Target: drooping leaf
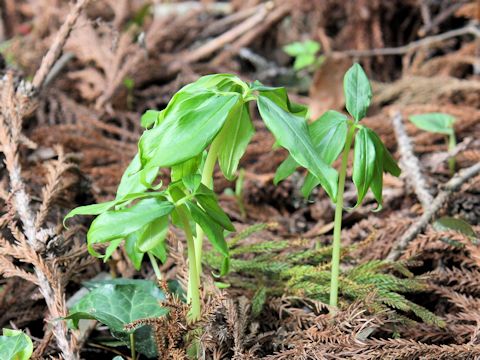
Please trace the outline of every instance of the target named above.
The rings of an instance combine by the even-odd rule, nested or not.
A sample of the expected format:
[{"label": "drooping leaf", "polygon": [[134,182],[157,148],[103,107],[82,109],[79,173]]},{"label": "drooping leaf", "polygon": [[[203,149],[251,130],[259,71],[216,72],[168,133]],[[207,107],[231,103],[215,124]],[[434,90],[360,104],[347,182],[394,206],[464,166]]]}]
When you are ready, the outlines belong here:
[{"label": "drooping leaf", "polygon": [[385,151],[389,152],[384,146],[380,139],[373,130],[367,128],[367,134],[373,142],[375,147],[375,160],[373,176],[372,181],[370,187],[375,198],[378,204],[376,211],[380,211],[382,207],[383,197],[383,165],[385,155],[384,154]]},{"label": "drooping leaf", "polygon": [[[105,212],[100,215],[93,221],[87,234],[87,241],[90,248],[92,244],[107,242],[114,239],[125,238],[130,234],[142,228],[149,223],[154,220],[167,215],[172,212],[174,205],[168,201],[153,198],[151,199],[145,199],[140,201],[131,207],[119,210],[112,210]],[[99,255],[91,249],[94,255]]]},{"label": "drooping leaf", "polygon": [[287,149],[297,163],[306,168],[318,178],[322,186],[333,200],[336,196],[338,174],[334,169],[319,158],[311,141],[306,122],[304,117],[288,111],[289,105],[284,103],[277,104],[279,98],[275,98],[276,102],[272,98],[264,95],[269,92],[261,91],[257,101],[261,116],[267,127],[274,135],[278,143],[283,147]]},{"label": "drooping leaf", "polygon": [[213,74],[204,76],[196,80],[195,82],[186,85],[178,92],[185,92],[189,93],[201,91],[206,90],[215,90],[223,92],[237,92],[241,94],[248,86],[248,85],[235,75],[231,74],[221,73],[223,74]]},{"label": "drooping leaf", "polygon": [[93,289],[77,303],[72,308],[67,319],[72,320],[74,327],[78,326],[79,319],[95,319],[108,327],[114,337],[129,345],[129,333],[134,333],[136,350],[150,358],[156,356],[156,347],[153,332],[148,326],[142,326],[129,332],[125,330],[124,326],[136,320],[167,315],[168,310],[162,307],[160,302],[165,300],[165,296],[161,290],[157,288],[153,282],[144,280],[122,279],[115,279],[94,284]]},{"label": "drooping leaf", "polygon": [[297,162],[293,159],[293,157],[289,155],[279,166],[276,171],[275,176],[273,181],[276,186],[280,181],[281,181],[292,175],[299,166]]},{"label": "drooping leaf", "polygon": [[145,198],[152,197],[164,198],[164,191],[160,192],[140,193],[131,193],[124,196],[124,197],[107,202],[98,204],[95,204],[78,207],[70,211],[65,217],[63,221],[65,226],[67,220],[75,216],[80,215],[98,215],[103,213],[109,210],[115,206],[119,206],[129,202],[133,200]]},{"label": "drooping leaf", "polygon": [[220,225],[225,229],[229,231],[236,231],[231,221],[227,215],[223,210],[218,203],[217,197],[215,193],[204,185],[200,183],[199,191],[196,195],[195,198],[203,210],[207,213],[210,218]]},{"label": "drooping leaf", "polygon": [[[145,226],[142,230],[136,242],[136,246],[139,251],[144,253],[156,248],[157,247],[163,247],[165,246],[164,242],[168,233],[168,229],[169,221],[168,216],[163,216],[153,221]],[[164,261],[166,259],[160,259]]]},{"label": "drooping leaf", "polygon": [[[311,139],[319,157],[325,161],[330,166],[338,157],[344,146],[348,127],[347,122],[347,117],[343,114],[331,110],[326,112],[317,120],[312,123],[308,126]],[[292,174],[299,165],[290,155],[278,168],[275,175],[274,182],[276,184]],[[302,188],[302,194],[307,198],[313,189],[319,182],[315,176],[308,174]]]},{"label": "drooping leaf", "polygon": [[449,135],[454,132],[453,125],[455,121],[454,117],[448,114],[442,113],[426,113],[424,114],[412,115],[409,119],[414,125],[423,130],[431,132]]},{"label": "drooping leaf", "polygon": [[141,117],[141,126],[146,129],[152,127],[157,121],[161,113],[161,111],[153,110],[147,110]]},{"label": "drooping leaf", "polygon": [[369,135],[375,144],[376,148],[382,149],[377,152],[382,153],[382,157],[383,171],[389,173],[394,176],[398,177],[401,173],[401,169],[399,167],[397,163],[389,151],[385,146],[382,141],[376,133],[373,130],[369,129],[368,130]]},{"label": "drooping leaf", "polygon": [[[231,110],[240,99],[240,94],[233,92],[222,92],[205,90],[193,93],[177,94],[170,102],[166,109],[163,121],[153,129],[145,131],[140,139],[139,146],[141,161],[144,168],[161,167],[167,167],[181,163],[198,155],[208,146],[223,126]],[[181,95],[186,95],[183,99]]]},{"label": "drooping leaf", "polygon": [[249,111],[247,103],[239,102],[232,110],[222,129],[218,135],[217,140],[219,143],[218,150],[218,160],[220,168],[225,177],[230,181],[234,179],[239,162],[245,151],[255,131],[250,118]]},{"label": "drooping leaf", "polygon": [[188,200],[186,204],[189,210],[194,221],[202,228],[213,247],[224,256],[227,257],[229,256],[228,246],[225,240],[222,227],[214,221],[197,205]]},{"label": "drooping leaf", "polygon": [[366,113],[371,102],[372,94],[371,86],[367,77],[361,66],[356,62],[346,73],[344,77],[344,91],[346,107],[347,110],[354,119],[357,122],[366,116]]},{"label": "drooping leaf", "polygon": [[28,360],[31,358],[33,351],[33,344],[29,336],[19,330],[15,330],[3,328],[3,336],[0,336],[0,359],[5,360]]},{"label": "drooping leaf", "polygon": [[362,127],[355,136],[354,152],[353,175],[353,181],[357,189],[357,202],[356,206],[360,205],[370,186],[374,176],[376,160],[376,154],[375,145],[369,133],[369,128]]},{"label": "drooping leaf", "polygon": [[171,180],[175,182],[183,178],[197,173],[201,163],[202,157],[201,152],[200,154],[179,164],[172,166],[171,171]]},{"label": "drooping leaf", "polygon": [[462,219],[445,216],[440,218],[434,222],[433,227],[438,231],[444,231],[453,230],[463,234],[473,239],[477,237],[476,233],[470,224]]},{"label": "drooping leaf", "polygon": [[136,193],[141,193],[151,188],[151,184],[153,183],[158,174],[159,168],[157,167],[146,169],[141,170],[141,166],[140,157],[138,152],[130,163],[122,176],[120,183],[117,189],[116,198],[118,200],[124,197],[129,194]]},{"label": "drooping leaf", "polygon": [[125,241],[125,250],[128,257],[137,271],[141,269],[141,265],[143,260],[144,254],[145,253],[138,250],[136,245],[138,241],[140,230],[139,230],[128,235]]}]

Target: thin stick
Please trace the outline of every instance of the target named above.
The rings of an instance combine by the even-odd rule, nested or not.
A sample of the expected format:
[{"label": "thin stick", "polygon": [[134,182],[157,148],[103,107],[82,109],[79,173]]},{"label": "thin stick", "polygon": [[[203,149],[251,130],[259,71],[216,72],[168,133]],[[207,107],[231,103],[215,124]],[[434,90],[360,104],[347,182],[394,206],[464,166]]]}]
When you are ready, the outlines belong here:
[{"label": "thin stick", "polygon": [[158,281],[162,281],[163,278],[157,262],[154,256],[149,251],[148,253],[149,259],[153,268],[155,274]]},{"label": "thin stick", "polygon": [[414,41],[406,45],[398,47],[381,48],[366,50],[350,50],[339,52],[332,52],[333,57],[341,58],[344,57],[363,57],[389,55],[402,55],[418,48],[424,47],[456,37],[464,35],[473,35],[480,39],[480,29],[472,24],[461,28],[448,31],[444,33],[424,38],[420,40]]},{"label": "thin stick", "polygon": [[456,191],[466,182],[473,177],[480,173],[480,162],[464,170],[462,170],[446,184],[441,192],[436,197],[431,204],[431,205],[417,221],[411,225],[404,235],[394,245],[386,259],[390,261],[396,261],[407,247],[412,240],[422,231],[423,231],[430,222],[449,199],[451,194]]},{"label": "thin stick", "polygon": [[396,136],[400,154],[401,154],[400,165],[403,171],[405,172],[407,180],[413,188],[424,209],[428,208],[432,202],[433,198],[428,189],[426,181],[421,172],[421,166],[418,158],[414,155],[411,141],[405,130],[403,122],[403,117],[399,111],[396,111],[391,114],[391,118]]},{"label": "thin stick", "polygon": [[43,58],[40,66],[33,78],[32,84],[37,90],[43,87],[50,71],[61,54],[64,46],[83,8],[88,4],[89,0],[78,0],[74,7],[59,30],[52,45],[45,56]]}]

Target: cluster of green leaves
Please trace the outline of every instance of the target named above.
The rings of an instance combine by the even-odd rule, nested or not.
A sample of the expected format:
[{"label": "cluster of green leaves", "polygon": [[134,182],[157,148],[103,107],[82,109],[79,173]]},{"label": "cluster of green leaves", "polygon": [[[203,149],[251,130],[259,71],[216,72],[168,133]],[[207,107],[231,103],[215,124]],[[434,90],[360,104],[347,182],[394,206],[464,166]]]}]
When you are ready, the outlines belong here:
[{"label": "cluster of green leaves", "polygon": [[0,359],[5,360],[27,360],[31,358],[33,351],[33,344],[29,336],[21,331],[17,330],[7,329],[3,329],[3,334],[0,338]]},{"label": "cluster of green leaves", "polygon": [[[153,330],[148,326],[141,326],[131,330],[126,330],[125,326],[137,320],[162,316],[167,314],[168,310],[160,306],[160,302],[165,300],[165,294],[158,288],[154,282],[145,280],[116,279],[112,280],[86,282],[84,284],[91,291],[76,303],[71,309],[68,318],[72,327],[77,328],[80,319],[94,319],[107,326],[114,337],[127,346],[133,343],[137,351],[150,358],[156,357],[157,351]],[[134,338],[131,343],[132,334]]]},{"label": "cluster of green leaves", "polygon": [[[337,111],[329,110],[308,126],[309,133],[315,148],[317,155],[330,165],[336,160],[347,144],[349,133],[355,140],[354,148],[353,179],[358,194],[356,206],[359,206],[370,188],[380,208],[382,203],[383,171],[399,177],[400,170],[392,156],[376,133],[371,129],[359,123],[366,115],[372,96],[372,92],[368,78],[359,64],[354,64],[346,73],[344,79],[344,86],[346,109],[353,119]],[[291,175],[296,169],[298,165],[292,157],[288,157],[278,168],[274,180],[275,184]],[[307,174],[301,190],[303,195],[307,197],[319,183],[313,175]],[[336,198],[331,196],[332,200]]]},{"label": "cluster of green leaves", "polygon": [[[254,301],[257,309],[262,304],[258,302],[266,298],[265,294],[280,296],[284,294],[303,296],[328,303],[330,288],[330,265],[332,246],[309,248],[307,242],[283,240],[263,241],[259,243],[242,243],[241,239],[235,237],[230,241],[231,253],[231,267],[238,276],[227,278],[233,286],[250,289],[261,289],[255,293]],[[444,327],[444,322],[427,309],[408,299],[406,295],[422,293],[427,291],[427,285],[423,279],[416,278],[402,262],[391,263],[384,261],[374,260],[352,266],[341,274],[339,279],[340,283],[341,306],[346,306],[353,301],[367,298],[372,302],[373,310],[380,312],[386,309],[396,310],[396,320],[407,320],[404,315],[413,314],[426,323]],[[355,259],[350,255],[359,245],[352,245],[343,249],[343,260],[355,265]],[[221,259],[211,251],[205,257],[206,263],[216,267]],[[253,231],[264,228],[257,225]]]},{"label": "cluster of green leaves", "polygon": [[[274,135],[279,145],[287,149],[296,163],[308,169],[331,196],[335,197],[337,172],[320,158],[311,141],[305,117],[307,108],[290,102],[285,89],[267,87],[258,82],[247,84],[234,75],[219,74],[206,76],[184,87],[175,94],[165,109],[161,111],[149,110],[142,116],[141,123],[146,129],[139,142],[139,151],[124,173],[115,199],[109,202],[81,207],[70,212],[65,219],[78,215],[98,215],[90,227],[87,237],[90,253],[107,259],[123,240],[129,257],[138,269],[145,253],[149,253],[161,260],[165,260],[165,237],[169,223],[182,227],[182,223],[178,221],[178,210],[180,206],[186,212],[191,222],[200,225],[215,248],[227,258],[228,249],[224,240],[223,230],[233,231],[233,226],[218,205],[215,195],[199,181],[206,159],[206,148],[211,145],[210,152],[214,151],[221,170],[227,179],[234,179],[239,162],[254,132],[247,102],[256,100],[259,112],[267,127]],[[161,191],[161,184],[154,185],[159,168],[171,168],[171,185]],[[92,246],[99,243],[110,243],[104,255],[96,252]]]},{"label": "cluster of green leaves", "polygon": [[283,47],[283,50],[289,55],[295,58],[293,68],[297,71],[307,68],[316,67],[321,65],[324,60],[324,56],[319,56],[317,55],[321,48],[320,44],[318,42],[311,40],[307,40],[302,42],[294,42],[287,45]]}]

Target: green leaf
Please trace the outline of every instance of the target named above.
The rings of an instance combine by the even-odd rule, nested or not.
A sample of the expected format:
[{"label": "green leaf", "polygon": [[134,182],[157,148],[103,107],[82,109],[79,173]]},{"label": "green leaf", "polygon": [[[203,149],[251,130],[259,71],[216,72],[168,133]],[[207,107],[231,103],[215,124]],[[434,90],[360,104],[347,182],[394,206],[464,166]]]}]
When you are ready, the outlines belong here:
[{"label": "green leaf", "polygon": [[157,167],[146,169],[141,170],[141,166],[140,157],[138,153],[137,153],[130,163],[122,176],[120,183],[117,189],[116,199],[121,199],[127,195],[133,193],[142,193],[151,188],[151,185],[156,178],[158,174],[159,168]]},{"label": "green leaf", "polygon": [[164,191],[160,192],[140,193],[133,193],[125,195],[124,197],[107,202],[98,204],[95,204],[78,207],[70,211],[65,217],[63,221],[65,226],[67,220],[74,216],[81,215],[98,215],[103,213],[107,211],[115,206],[123,206],[124,204],[133,200],[150,197],[164,198]]},{"label": "green leaf", "polygon": [[366,116],[366,113],[371,101],[372,96],[372,92],[369,81],[361,66],[356,62],[346,73],[344,79],[344,92],[346,105],[346,109],[354,119],[357,122]]},{"label": "green leaf", "polygon": [[225,240],[222,227],[212,219],[197,205],[191,201],[187,201],[186,204],[190,212],[193,219],[203,230],[214,248],[224,256],[227,257],[229,256],[228,246]]},{"label": "green leaf", "polygon": [[382,207],[383,197],[383,175],[384,157],[385,159],[384,151],[388,152],[381,140],[373,130],[367,128],[367,134],[374,144],[375,148],[375,162],[374,167],[373,178],[370,187],[375,198],[378,204],[376,211],[380,211]]},{"label": "green leaf", "polygon": [[171,171],[171,179],[173,182],[178,181],[186,177],[197,173],[201,163],[202,159],[202,152],[200,154],[179,164],[172,166]]},{"label": "green leaf", "polygon": [[0,359],[5,360],[27,360],[31,358],[33,351],[33,344],[29,336],[22,332],[22,331],[3,328],[3,336],[0,336]]},{"label": "green leaf", "polygon": [[417,127],[423,130],[435,133],[450,135],[454,133],[453,126],[455,119],[454,117],[448,114],[442,113],[427,113],[425,114],[413,115],[409,118],[412,123]]},{"label": "green leaf", "polygon": [[438,231],[444,231],[453,230],[465,235],[472,239],[477,237],[476,233],[470,224],[465,221],[461,219],[445,216],[440,218],[434,222],[433,227]]},{"label": "green leaf", "polygon": [[277,169],[275,175],[273,182],[276,185],[281,181],[292,175],[299,166],[297,162],[293,159],[293,157],[289,155],[280,165]]},{"label": "green leaf", "polygon": [[152,198],[139,201],[138,203],[129,208],[118,210],[112,210],[105,212],[100,215],[93,221],[87,234],[87,241],[93,256],[98,256],[91,247],[91,244],[107,242],[114,239],[125,238],[130,234],[140,229],[152,221],[169,214],[174,209],[174,205],[167,201]]},{"label": "green leaf", "polygon": [[167,167],[181,163],[198,155],[207,147],[222,128],[232,108],[241,98],[240,94],[233,92],[222,92],[205,90],[194,93],[178,93],[170,102],[165,111],[164,120],[154,128],[143,133],[139,143],[139,149],[142,163],[145,168],[160,167]]},{"label": "green leaf", "polygon": [[141,265],[143,260],[144,254],[144,252],[138,251],[136,244],[138,241],[140,231],[135,232],[128,235],[125,241],[125,250],[128,257],[134,266],[134,267],[137,271],[141,269]]},{"label": "green leaf", "polygon": [[376,152],[375,145],[369,133],[369,129],[362,127],[355,136],[354,154],[353,175],[353,181],[357,189],[357,202],[356,206],[360,205],[370,186],[373,179],[376,161]]},{"label": "green leaf", "polygon": [[335,200],[337,189],[337,182],[338,174],[334,169],[319,158],[311,141],[305,118],[287,110],[289,107],[289,103],[281,103],[278,106],[278,98],[274,98],[276,101],[266,95],[266,91],[261,91],[258,100],[258,106],[261,116],[267,127],[274,135],[278,143],[289,151],[292,156],[297,163],[306,168],[318,178],[322,186],[331,198]]},{"label": "green leaf", "polygon": [[231,221],[227,215],[219,205],[217,197],[215,193],[204,185],[200,183],[199,191],[201,191],[196,194],[195,198],[201,207],[207,214],[210,218],[220,225],[225,229],[229,231],[236,231]]},{"label": "green leaf", "polygon": [[[169,221],[168,216],[163,216],[148,224],[143,228],[140,234],[137,239],[136,246],[139,251],[144,253],[149,251],[159,246],[163,247],[166,245],[164,244],[168,231]],[[165,259],[162,260],[165,261]]]},{"label": "green leaf", "polygon": [[250,118],[248,105],[247,103],[239,102],[232,110],[222,129],[218,135],[216,140],[219,144],[217,151],[218,151],[218,160],[220,168],[226,179],[233,181],[239,162],[245,151],[255,131]]},{"label": "green leaf", "polygon": [[131,331],[124,330],[124,326],[136,320],[148,318],[164,316],[169,311],[160,305],[161,301],[165,300],[165,296],[161,290],[157,288],[153,282],[144,280],[120,279],[106,281],[96,284],[94,288],[76,304],[72,308],[67,319],[71,319],[76,328],[80,319],[95,319],[104,325],[108,326],[113,336],[128,345],[129,343],[129,334],[133,332],[137,351],[149,357],[156,357],[156,348],[153,331],[147,326],[142,326]]},{"label": "green leaf", "polygon": [[302,54],[297,56],[294,63],[294,70],[300,70],[305,68],[314,64],[316,59],[315,55],[307,53],[306,54]]},{"label": "green leaf", "polygon": [[320,49],[320,45],[318,42],[311,40],[307,40],[303,42],[294,42],[283,47],[283,50],[289,55],[294,57],[299,55],[306,54],[311,54],[313,55],[317,53]]},{"label": "green leaf", "polygon": [[161,111],[153,110],[147,110],[141,117],[141,126],[146,129],[151,127],[156,123],[159,118]]},{"label": "green leaf", "polygon": [[187,85],[182,88],[179,92],[185,92],[189,93],[201,91],[206,90],[214,90],[224,92],[235,92],[242,93],[244,89],[248,89],[248,85],[235,75],[231,74],[212,74],[201,77],[194,82]]}]

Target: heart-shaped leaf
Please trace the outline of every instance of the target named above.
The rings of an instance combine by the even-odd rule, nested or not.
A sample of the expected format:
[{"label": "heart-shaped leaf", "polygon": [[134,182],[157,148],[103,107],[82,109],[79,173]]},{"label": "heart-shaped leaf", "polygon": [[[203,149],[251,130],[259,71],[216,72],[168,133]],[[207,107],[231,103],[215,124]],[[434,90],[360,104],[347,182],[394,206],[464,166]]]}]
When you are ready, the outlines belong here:
[{"label": "heart-shaped leaf", "polygon": [[0,336],[0,359],[5,360],[27,360],[31,358],[33,351],[33,344],[30,338],[24,333],[22,331],[3,328],[3,336]]},{"label": "heart-shaped leaf", "polygon": [[163,316],[169,312],[159,302],[165,300],[165,296],[161,290],[157,288],[153,282],[144,280],[122,279],[115,280],[103,281],[96,284],[91,282],[89,286],[92,290],[75,304],[72,308],[67,319],[71,320],[76,328],[80,319],[95,319],[108,327],[114,337],[129,345],[129,336],[133,331],[135,340],[135,346],[137,351],[151,358],[156,356],[156,348],[153,331],[147,326],[142,326],[131,331],[125,331],[124,326],[136,320]]}]

